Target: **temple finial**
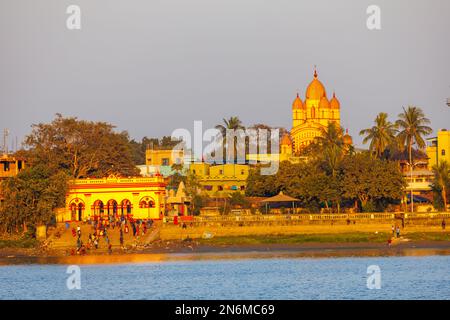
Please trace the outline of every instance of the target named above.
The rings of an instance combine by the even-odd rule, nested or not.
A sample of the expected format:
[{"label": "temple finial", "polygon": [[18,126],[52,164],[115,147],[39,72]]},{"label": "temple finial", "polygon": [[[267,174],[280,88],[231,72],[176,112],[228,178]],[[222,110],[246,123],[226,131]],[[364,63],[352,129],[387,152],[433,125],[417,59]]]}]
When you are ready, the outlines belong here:
[{"label": "temple finial", "polygon": [[314,65],[314,78],[317,78],[318,74],[317,76],[317,67],[318,66]]}]

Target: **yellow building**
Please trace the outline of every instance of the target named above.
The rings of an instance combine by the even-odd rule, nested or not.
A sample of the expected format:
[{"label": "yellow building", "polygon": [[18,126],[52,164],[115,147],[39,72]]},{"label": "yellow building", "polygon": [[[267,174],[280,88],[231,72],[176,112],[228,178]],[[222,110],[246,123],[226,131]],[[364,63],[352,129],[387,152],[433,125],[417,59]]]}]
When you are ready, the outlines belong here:
[{"label": "yellow building", "polygon": [[5,154],[3,154],[0,158],[0,201],[2,201],[3,197],[1,187],[1,183],[4,179],[16,176],[17,174],[25,168],[25,162],[23,159],[15,157]]},{"label": "yellow building", "polygon": [[293,155],[293,145],[291,139],[287,133],[283,135],[283,136],[280,142],[280,149],[279,153],[261,154],[246,154],[246,160],[253,164],[256,163],[263,163],[279,162],[288,161],[292,163],[298,163],[307,161],[307,157],[301,157]]},{"label": "yellow building", "polygon": [[146,152],[146,165],[151,166],[171,166],[174,164],[182,164],[184,155],[183,150],[177,150],[167,149],[163,150],[147,149]]},{"label": "yellow building", "polygon": [[450,132],[444,129],[439,131],[437,137],[432,138],[428,140],[428,145],[426,149],[426,152],[429,159],[428,163],[428,167],[431,171],[434,166],[444,161],[450,164]]},{"label": "yellow building", "polygon": [[315,138],[321,134],[321,128],[326,128],[329,122],[335,122],[340,128],[340,103],[333,92],[333,97],[329,101],[324,85],[318,79],[317,71],[314,71],[314,78],[307,88],[304,101],[302,101],[298,93],[292,105],[292,115],[293,120],[291,133],[291,137],[293,141],[293,149],[296,154],[303,148],[313,142]]},{"label": "yellow building", "polygon": [[189,171],[196,176],[202,188],[202,192],[212,197],[225,197],[232,193],[237,192],[245,193],[246,181],[249,174],[249,166],[241,164],[230,164],[212,165],[205,163],[192,163],[189,167]]},{"label": "yellow building", "polygon": [[165,190],[166,184],[161,176],[157,176],[145,178],[119,178],[111,176],[103,179],[81,179],[75,180],[70,184],[68,193],[66,197],[66,208],[57,213],[57,218],[58,222],[69,221],[80,221],[90,218],[114,216],[119,217],[122,215],[132,217],[135,219],[159,219],[160,215],[164,213],[164,201],[166,192]]},{"label": "yellow building", "polygon": [[146,149],[146,164],[144,169],[140,165],[141,175],[148,176],[153,175],[159,173],[166,177],[171,175],[175,172],[172,168],[172,164],[183,164],[184,160],[184,154],[183,150],[179,150],[165,149],[164,150],[158,149]]}]

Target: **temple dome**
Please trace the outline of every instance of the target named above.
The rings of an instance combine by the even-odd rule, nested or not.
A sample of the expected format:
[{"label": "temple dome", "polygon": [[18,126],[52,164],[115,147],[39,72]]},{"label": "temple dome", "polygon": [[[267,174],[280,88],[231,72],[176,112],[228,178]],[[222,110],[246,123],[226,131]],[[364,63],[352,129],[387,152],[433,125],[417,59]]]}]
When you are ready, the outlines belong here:
[{"label": "temple dome", "polygon": [[336,98],[335,93],[333,93],[333,97],[330,101],[330,105],[331,109],[340,109],[340,103],[338,99]]},{"label": "temple dome", "polygon": [[351,136],[348,134],[348,130],[346,130],[346,132],[344,136],[343,137],[343,141],[345,145],[353,145],[353,141]]},{"label": "temple dome", "polygon": [[319,104],[319,108],[323,108],[328,109],[330,106],[330,104],[327,98],[326,97],[322,97]]},{"label": "temple dome", "polygon": [[281,140],[281,145],[290,145],[288,146],[292,145],[291,139],[290,138],[288,134],[286,134],[288,133],[284,134]]},{"label": "temple dome", "polygon": [[292,105],[292,109],[302,109],[303,107],[303,103],[301,99],[300,100],[299,95],[297,92],[297,95]]},{"label": "temple dome", "polygon": [[317,78],[317,73],[315,70],[314,77],[314,78],[307,88],[306,93],[306,99],[321,100],[322,97],[326,97],[326,91],[324,86]]}]

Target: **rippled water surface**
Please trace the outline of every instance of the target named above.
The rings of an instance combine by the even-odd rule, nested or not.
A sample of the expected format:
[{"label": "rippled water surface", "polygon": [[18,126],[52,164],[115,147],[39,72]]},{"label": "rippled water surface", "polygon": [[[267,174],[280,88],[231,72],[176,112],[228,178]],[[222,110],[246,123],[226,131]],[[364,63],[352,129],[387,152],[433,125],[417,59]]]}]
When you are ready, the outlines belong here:
[{"label": "rippled water surface", "polygon": [[[66,285],[67,275],[67,265],[22,265],[0,266],[0,299],[450,299],[450,256],[426,256],[424,257],[381,257],[359,258],[291,259],[247,259],[184,261],[170,261],[143,263],[108,265],[81,265],[81,290],[68,290]],[[371,265],[378,265],[381,271],[381,290],[371,290],[367,288],[367,268]]]}]

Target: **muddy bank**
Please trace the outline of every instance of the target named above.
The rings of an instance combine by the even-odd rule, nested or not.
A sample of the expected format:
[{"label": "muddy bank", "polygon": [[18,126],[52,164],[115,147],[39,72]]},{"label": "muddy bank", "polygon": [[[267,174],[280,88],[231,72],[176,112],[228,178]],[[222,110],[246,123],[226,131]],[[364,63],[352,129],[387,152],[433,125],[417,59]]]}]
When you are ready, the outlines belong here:
[{"label": "muddy bank", "polygon": [[193,241],[162,241],[145,247],[124,250],[116,247],[111,254],[105,250],[91,250],[85,255],[72,255],[70,249],[48,250],[44,251],[39,249],[0,249],[0,265],[27,264],[103,264],[136,263],[190,260],[239,259],[266,258],[318,258],[341,257],[366,257],[389,256],[413,256],[450,255],[450,241],[400,241],[390,246],[380,243],[313,243],[291,244],[211,245]]}]

